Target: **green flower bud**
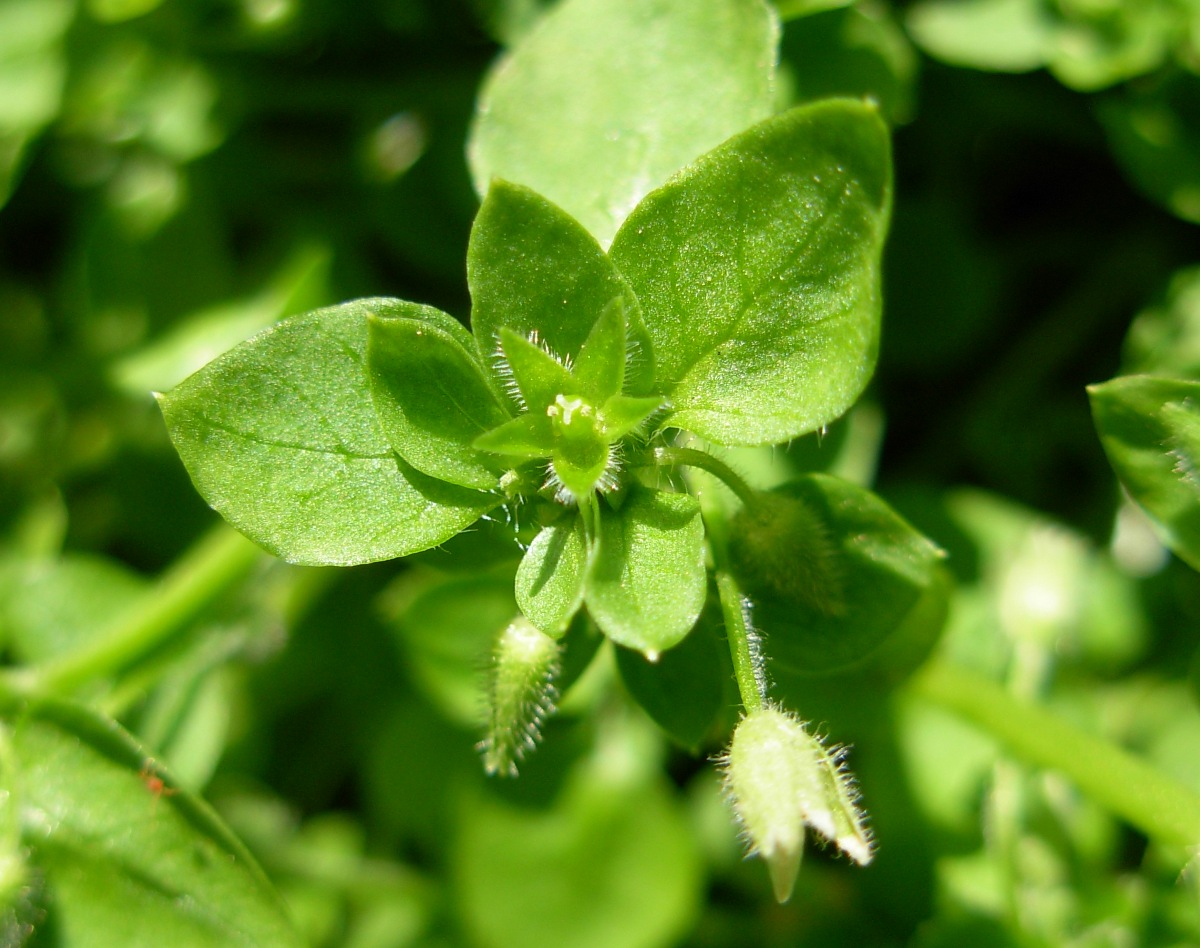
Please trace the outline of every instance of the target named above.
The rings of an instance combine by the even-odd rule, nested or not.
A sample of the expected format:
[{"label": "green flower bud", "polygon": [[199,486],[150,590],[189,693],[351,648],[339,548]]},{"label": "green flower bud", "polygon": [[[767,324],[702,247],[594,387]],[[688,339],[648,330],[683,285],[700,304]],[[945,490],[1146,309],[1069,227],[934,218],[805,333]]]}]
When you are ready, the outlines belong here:
[{"label": "green flower bud", "polygon": [[560,647],[554,639],[539,630],[525,617],[519,616],[504,629],[497,642],[491,674],[489,701],[489,723],[487,736],[480,744],[486,772],[491,775],[516,776],[518,762],[537,745],[542,721],[553,711],[557,694],[554,683],[559,671]]},{"label": "green flower bud", "polygon": [[745,715],[736,728],[724,763],[726,790],[752,852],[766,860],[777,900],[784,903],[790,898],[801,861],[806,826],[833,843],[861,865],[871,861],[872,851],[852,780],[842,763],[843,752],[840,748],[827,749],[805,730],[804,724],[783,710],[768,706]]}]

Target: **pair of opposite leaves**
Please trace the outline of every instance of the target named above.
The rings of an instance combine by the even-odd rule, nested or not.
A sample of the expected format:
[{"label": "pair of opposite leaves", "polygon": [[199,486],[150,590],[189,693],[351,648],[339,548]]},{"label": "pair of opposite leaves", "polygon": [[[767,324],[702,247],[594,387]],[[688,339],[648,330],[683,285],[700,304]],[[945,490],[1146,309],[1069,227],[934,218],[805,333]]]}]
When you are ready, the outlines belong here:
[{"label": "pair of opposite leaves", "polygon": [[[774,444],[813,430],[842,414],[860,394],[874,367],[880,311],[879,259],[891,204],[888,131],[870,105],[831,100],[791,110],[753,127],[698,159],[644,199],[622,225],[607,253],[572,217],[526,188],[495,182],[473,227],[468,259],[473,332],[434,308],[396,300],[362,300],[292,318],[233,349],[160,399],[172,438],[201,494],[235,526],[272,551],[294,562],[345,565],[401,556],[439,545],[506,500],[499,481],[513,461],[554,453],[545,426],[572,422],[584,403],[604,416],[603,444],[619,443],[653,407],[670,406],[659,422],[726,445]],[[563,516],[535,540],[518,575],[518,602],[536,624],[557,635],[584,599],[600,627],[617,642],[651,653],[672,646],[693,626],[704,596],[703,529],[693,497],[637,487],[619,505],[595,504],[602,559],[584,574],[578,517]],[[560,501],[580,496],[587,473],[558,493]],[[591,336],[600,355],[582,352]]]}]

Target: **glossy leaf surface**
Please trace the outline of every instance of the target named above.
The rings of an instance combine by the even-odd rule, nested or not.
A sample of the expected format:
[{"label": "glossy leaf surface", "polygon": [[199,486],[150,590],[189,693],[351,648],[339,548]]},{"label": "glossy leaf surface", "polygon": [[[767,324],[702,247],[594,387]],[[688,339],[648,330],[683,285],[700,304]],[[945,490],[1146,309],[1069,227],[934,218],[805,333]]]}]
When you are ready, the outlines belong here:
[{"label": "glossy leaf surface", "polygon": [[466,341],[423,318],[431,308],[408,303],[400,310],[412,316],[369,319],[368,372],[376,414],[394,450],[421,473],[458,485],[480,489],[495,488],[502,465],[471,446],[478,436],[509,419],[487,380],[468,336]]},{"label": "glossy leaf surface", "polygon": [[685,428],[723,445],[776,444],[821,427],[849,409],[871,376],[877,352],[880,315],[879,258],[889,216],[891,180],[888,134],[875,109],[858,101],[832,100],[792,110],[748,130],[706,155],[641,203],[618,233],[610,254],[637,294],[655,354],[656,389],[673,405],[665,424]]},{"label": "glossy leaf surface", "polygon": [[618,512],[602,509],[599,550],[588,581],[585,599],[590,614],[610,640],[654,656],[677,644],[695,624],[704,602],[706,583],[703,526],[697,501],[689,495],[641,489],[633,492]]},{"label": "glossy leaf surface", "polygon": [[521,610],[540,630],[552,635],[561,635],[582,604],[587,565],[587,551],[581,518],[569,515],[542,529],[531,544],[518,569],[516,579],[516,598]]},{"label": "glossy leaf surface", "polygon": [[[617,300],[633,341],[648,350],[648,338],[641,328],[637,299],[593,237],[564,210],[527,188],[501,181],[494,181],[472,228],[467,263],[472,302],[472,327],[481,356],[491,364],[499,351],[501,327],[527,339],[534,338],[557,358],[575,360],[601,315]],[[629,382],[631,392],[639,393],[649,385],[649,351],[643,351]]]},{"label": "glossy leaf surface", "polygon": [[437,545],[466,527],[497,502],[491,495],[450,485],[421,474],[396,457],[375,416],[365,370],[368,316],[408,312],[408,304],[391,300],[360,300],[289,319],[232,350],[159,399],[172,439],[200,494],[239,530],[264,547],[291,562],[319,565],[351,565],[401,556]]}]

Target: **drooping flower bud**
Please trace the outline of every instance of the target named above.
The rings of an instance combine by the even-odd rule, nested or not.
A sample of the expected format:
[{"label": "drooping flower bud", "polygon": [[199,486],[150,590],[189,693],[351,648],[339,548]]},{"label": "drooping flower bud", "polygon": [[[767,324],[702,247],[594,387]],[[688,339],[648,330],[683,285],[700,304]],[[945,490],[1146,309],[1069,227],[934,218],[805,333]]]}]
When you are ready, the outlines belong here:
[{"label": "drooping flower bud", "polygon": [[483,753],[485,770],[489,775],[516,776],[518,762],[537,745],[542,721],[553,711],[557,694],[554,683],[559,671],[560,646],[557,641],[539,630],[525,616],[518,616],[501,633],[497,642],[490,678],[488,734],[478,747]]},{"label": "drooping flower bud", "polygon": [[752,852],[766,860],[777,900],[784,903],[790,898],[800,864],[806,826],[832,842],[860,864],[868,863],[872,855],[870,838],[866,832],[853,783],[842,763],[842,749],[827,749],[805,730],[803,723],[782,710],[768,706],[745,715],[736,728],[724,765],[727,791]]}]

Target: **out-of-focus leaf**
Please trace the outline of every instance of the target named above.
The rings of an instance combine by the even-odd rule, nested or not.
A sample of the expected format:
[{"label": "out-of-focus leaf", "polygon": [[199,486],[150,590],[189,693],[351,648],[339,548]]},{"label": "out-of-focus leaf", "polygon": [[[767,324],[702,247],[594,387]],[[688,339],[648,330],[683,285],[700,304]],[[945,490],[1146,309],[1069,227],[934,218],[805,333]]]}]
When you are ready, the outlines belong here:
[{"label": "out-of-focus leaf", "polygon": [[517,613],[510,573],[500,577],[477,576],[444,578],[406,574],[386,593],[383,602],[393,628],[397,631],[416,682],[448,719],[466,727],[477,727],[486,720],[487,670],[497,638]]},{"label": "out-of-focus leaf", "polygon": [[251,297],[204,309],[186,318],[171,328],[165,335],[123,358],[112,366],[110,376],[117,387],[133,395],[142,396],[155,391],[167,391],[229,349],[286,316],[312,309],[328,302],[327,285],[330,255],[325,247],[306,247],[296,252],[261,292]]},{"label": "out-of-focus leaf", "polygon": [[1193,223],[1200,222],[1200,76],[1181,74],[1171,78],[1122,89],[1119,94],[1098,101],[1097,108],[1113,152],[1135,187],[1179,217]]},{"label": "out-of-focus leaf", "polygon": [[1164,300],[1138,314],[1126,335],[1123,357],[1123,370],[1129,374],[1149,374],[1185,378],[1200,378],[1200,268],[1190,267],[1179,271],[1172,277]]},{"label": "out-of-focus leaf", "polygon": [[911,42],[886,6],[837,4],[828,6],[851,7],[789,23],[784,31],[780,53],[797,102],[807,102],[835,96],[863,98],[877,102],[886,118],[894,125],[912,120],[915,107],[915,87],[919,65],[919,57]]},{"label": "out-of-focus leaf", "polygon": [[65,945],[86,945],[101,937],[118,945],[245,946],[300,944],[278,897],[244,848],[204,803],[176,786],[169,776],[116,724],[70,704],[40,704],[9,722],[11,751],[4,762],[4,808],[17,808],[25,842],[46,878],[58,939]]},{"label": "out-of-focus leaf", "polygon": [[823,673],[856,663],[878,648],[902,623],[930,587],[940,582],[941,551],[873,493],[832,477],[814,473],[765,495],[760,510],[750,510],[736,523],[730,540],[732,567],[752,605],[751,622],[765,633],[765,650],[770,660],[789,672]]},{"label": "out-of-focus leaf", "polygon": [[1194,568],[1200,570],[1200,382],[1151,376],[1125,376],[1089,388],[1094,418],[1105,450],[1120,479],[1137,502],[1149,512],[1163,542]]},{"label": "out-of-focus leaf", "polygon": [[951,64],[1004,72],[1024,72],[1039,68],[1045,63],[1048,45],[1053,41],[1053,23],[1040,0],[926,0],[913,6],[908,12],[907,25],[910,33],[926,52]]},{"label": "out-of-focus leaf", "polygon": [[477,191],[483,196],[494,177],[528,186],[565,209],[607,247],[620,224],[641,198],[688,162],[770,113],[777,28],[773,11],[761,0],[566,0],[541,19],[511,53],[496,63],[482,92],[468,152]]},{"label": "out-of-focus leaf", "polygon": [[0,207],[5,203],[13,186],[28,144],[58,114],[66,79],[67,66],[62,47],[64,36],[73,18],[75,5],[73,0],[7,0],[0,8]]},{"label": "out-of-focus leaf", "polygon": [[681,643],[651,662],[639,651],[617,647],[616,660],[623,681],[630,694],[643,708],[675,741],[695,753],[711,729],[723,701],[726,670],[720,651],[724,644],[719,640],[712,624],[702,619]]},{"label": "out-of-focus leaf", "polygon": [[698,907],[700,880],[697,847],[680,805],[659,777],[644,771],[645,763],[622,759],[645,748],[634,742],[634,747],[610,747],[616,758],[599,753],[578,768],[549,809],[517,808],[486,795],[467,799],[460,811],[460,829],[453,857],[459,909],[474,940],[486,948],[509,948],[516,945],[554,945],[563,948],[666,948],[685,933]]},{"label": "out-of-focus leaf", "polygon": [[72,554],[61,559],[27,563],[15,572],[12,586],[0,607],[0,635],[11,647],[14,657],[25,663],[40,662],[63,655],[88,643],[145,591],[148,583],[140,576],[113,560],[82,554]]}]

